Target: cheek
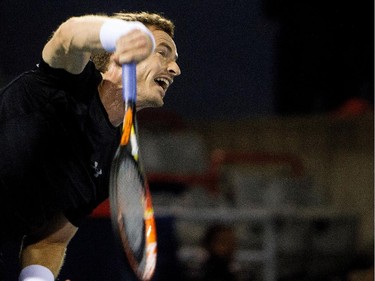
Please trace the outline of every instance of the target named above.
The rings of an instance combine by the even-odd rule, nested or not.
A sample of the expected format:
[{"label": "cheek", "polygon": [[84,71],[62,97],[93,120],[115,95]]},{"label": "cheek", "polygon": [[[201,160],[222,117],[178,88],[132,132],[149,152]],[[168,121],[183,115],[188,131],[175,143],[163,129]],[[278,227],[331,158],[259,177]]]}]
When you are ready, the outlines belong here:
[{"label": "cheek", "polygon": [[142,76],[144,80],[145,79],[160,71],[161,67],[161,63],[157,57],[155,56],[157,55],[153,55],[151,56],[145,60],[137,64],[137,75],[141,78]]},{"label": "cheek", "polygon": [[146,66],[142,63],[141,63],[137,65],[137,82],[139,83],[145,80],[146,76]]},{"label": "cheek", "polygon": [[141,64],[138,64],[137,67],[137,99],[140,101],[144,99],[146,94],[148,91],[148,87],[149,83],[147,77],[148,77],[145,65]]},{"label": "cheek", "polygon": [[149,65],[148,65],[144,62],[143,62],[137,65],[137,84],[140,85],[147,85],[147,84],[152,77]]}]

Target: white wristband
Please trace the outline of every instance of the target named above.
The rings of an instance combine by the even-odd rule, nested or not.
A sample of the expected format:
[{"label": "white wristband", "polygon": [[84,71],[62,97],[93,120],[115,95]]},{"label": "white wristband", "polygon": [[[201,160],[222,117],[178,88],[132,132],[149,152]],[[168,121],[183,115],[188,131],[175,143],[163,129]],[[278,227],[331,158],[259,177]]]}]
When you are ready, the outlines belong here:
[{"label": "white wristband", "polygon": [[131,31],[138,29],[144,32],[149,36],[152,41],[153,49],[155,48],[155,40],[151,31],[144,25],[140,22],[136,21],[126,21],[119,19],[108,19],[102,26],[100,32],[100,41],[104,49],[109,52],[114,52],[116,48],[116,42],[121,36],[125,35]]},{"label": "white wristband", "polygon": [[21,273],[20,273],[18,281],[55,281],[54,276],[52,272],[47,268],[43,266],[39,265],[31,265],[22,269]]}]

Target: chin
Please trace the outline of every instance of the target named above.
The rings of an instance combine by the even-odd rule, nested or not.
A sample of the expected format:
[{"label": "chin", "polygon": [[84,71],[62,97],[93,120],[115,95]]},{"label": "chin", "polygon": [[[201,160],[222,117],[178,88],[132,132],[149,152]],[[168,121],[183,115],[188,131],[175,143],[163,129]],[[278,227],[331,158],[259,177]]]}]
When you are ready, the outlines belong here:
[{"label": "chin", "polygon": [[165,103],[161,100],[154,100],[152,101],[147,101],[147,103],[143,103],[137,104],[137,110],[141,110],[147,108],[158,108],[163,106],[164,104]]},{"label": "chin", "polygon": [[147,101],[148,107],[162,107],[164,104],[163,98],[158,94],[154,95],[156,96],[149,96],[149,99]]},{"label": "chin", "polygon": [[163,106],[164,104],[164,102],[163,101],[160,101],[152,103],[149,107],[158,108]]}]

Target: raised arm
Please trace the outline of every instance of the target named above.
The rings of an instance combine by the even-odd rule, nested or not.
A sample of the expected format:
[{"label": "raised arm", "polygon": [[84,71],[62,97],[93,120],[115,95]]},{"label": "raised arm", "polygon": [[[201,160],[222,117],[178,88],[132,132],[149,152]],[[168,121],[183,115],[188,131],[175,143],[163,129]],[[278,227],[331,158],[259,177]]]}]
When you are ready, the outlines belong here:
[{"label": "raised arm", "polygon": [[127,22],[102,16],[88,15],[87,16],[75,17],[69,19],[60,25],[44,48],[42,54],[43,60],[53,68],[62,68],[73,74],[77,74],[81,72],[89,60],[92,53],[105,50],[114,52],[115,61],[120,64],[132,61],[138,62],[148,57],[153,49],[153,38],[151,32],[141,24],[136,22]]}]

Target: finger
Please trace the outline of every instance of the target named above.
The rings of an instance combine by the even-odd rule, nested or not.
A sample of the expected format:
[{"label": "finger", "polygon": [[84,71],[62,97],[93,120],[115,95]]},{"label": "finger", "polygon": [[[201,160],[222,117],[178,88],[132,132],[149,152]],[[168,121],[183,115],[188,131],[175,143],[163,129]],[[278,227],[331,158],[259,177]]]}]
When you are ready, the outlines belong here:
[{"label": "finger", "polygon": [[137,30],[132,32],[125,36],[123,36],[117,41],[116,46],[116,53],[121,53],[129,51],[136,49],[144,49],[151,53],[153,48],[153,44],[151,38],[146,34],[141,31]]},{"label": "finger", "polygon": [[114,59],[117,64],[121,65],[127,63],[133,62],[137,63],[145,59],[149,56],[147,51],[147,53],[146,53],[140,50],[135,50],[137,51],[128,52],[125,54],[120,55],[116,57],[115,55],[114,58]]},{"label": "finger", "polygon": [[115,60],[120,63],[124,63],[132,61],[138,62],[148,57],[151,53],[153,49],[153,44],[149,36],[139,31],[123,37],[118,40],[116,50],[114,54]]}]

